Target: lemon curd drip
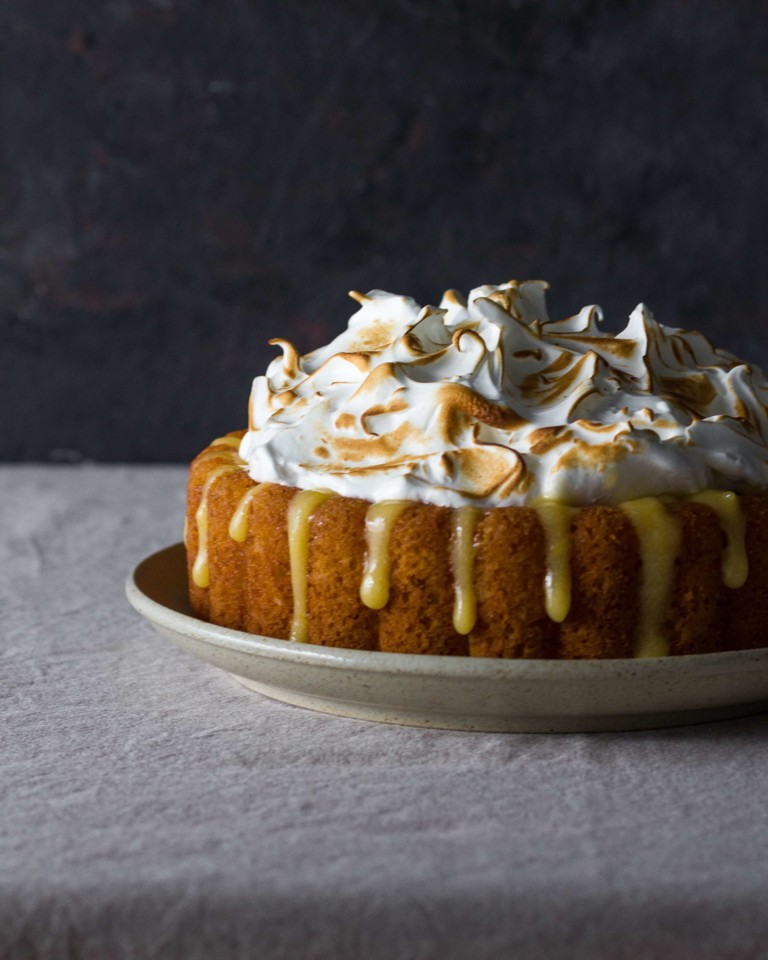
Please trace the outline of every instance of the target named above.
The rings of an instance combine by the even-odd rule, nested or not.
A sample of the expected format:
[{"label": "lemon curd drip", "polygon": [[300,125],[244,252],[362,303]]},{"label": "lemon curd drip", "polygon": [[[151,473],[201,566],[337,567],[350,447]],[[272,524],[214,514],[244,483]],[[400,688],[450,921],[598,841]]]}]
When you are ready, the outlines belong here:
[{"label": "lemon curd drip", "polygon": [[224,436],[214,439],[210,445],[211,446],[228,446],[238,450],[242,440],[238,437],[228,436]]},{"label": "lemon curd drip", "polygon": [[621,508],[629,518],[637,534],[641,563],[640,605],[634,655],[639,658],[668,656],[670,647],[669,640],[664,631],[664,623],[669,611],[675,564],[681,541],[681,524],[666,508],[659,498],[648,497],[620,504]]},{"label": "lemon curd drip", "polygon": [[366,551],[363,574],[360,589],[360,598],[362,603],[371,609],[378,610],[386,606],[389,599],[390,573],[390,555],[389,546],[392,530],[397,519],[409,503],[405,501],[384,501],[372,504],[368,509],[365,520]]},{"label": "lemon curd drip", "polygon": [[576,510],[556,501],[546,500],[536,504],[535,508],[545,536],[546,565],[545,582],[545,609],[550,619],[557,623],[563,622],[567,617],[571,603],[571,573],[570,569],[571,547],[570,525]]},{"label": "lemon curd drip", "polygon": [[480,513],[478,509],[472,506],[465,506],[456,509],[453,514],[452,561],[452,568],[454,580],[455,598],[453,614],[453,625],[458,634],[467,635],[474,629],[477,616],[477,603],[474,579],[474,556],[475,552],[474,537]]},{"label": "lemon curd drip", "polygon": [[319,491],[305,490],[297,493],[291,502],[288,512],[288,526],[291,578],[293,597],[293,615],[290,639],[299,642],[307,642],[309,632],[307,614],[307,578],[310,531],[310,521],[315,510],[332,494],[328,491]]},{"label": "lemon curd drip", "polygon": [[746,524],[739,498],[734,492],[709,490],[688,497],[689,501],[703,504],[714,510],[717,514],[726,537],[726,546],[723,553],[722,563],[723,581],[726,587],[737,589],[744,585],[748,577],[749,567],[745,541]]},{"label": "lemon curd drip", "polygon": [[202,589],[210,586],[210,573],[208,561],[208,501],[211,488],[217,479],[238,469],[237,465],[230,463],[216,468],[209,474],[203,487],[201,498],[195,517],[197,525],[198,539],[197,555],[193,564],[192,577],[194,584]]},{"label": "lemon curd drip", "polygon": [[251,502],[262,485],[256,485],[248,490],[241,498],[232,516],[229,526],[229,535],[231,539],[238,543],[243,543],[247,540],[249,514]]}]

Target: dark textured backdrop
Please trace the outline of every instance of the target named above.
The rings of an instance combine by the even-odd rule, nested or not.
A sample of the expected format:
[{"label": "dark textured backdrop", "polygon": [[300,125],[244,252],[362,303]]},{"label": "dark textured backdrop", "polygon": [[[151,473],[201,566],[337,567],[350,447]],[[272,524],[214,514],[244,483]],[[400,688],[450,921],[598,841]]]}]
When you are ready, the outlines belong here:
[{"label": "dark textured backdrop", "polygon": [[216,433],[243,425],[250,380],[273,355],[268,336],[289,336],[305,351],[329,339],[352,312],[346,290],[379,287],[434,302],[445,287],[532,276],[550,279],[554,314],[600,301],[615,325],[643,298],[664,323],[700,327],[725,346],[768,365],[767,311],[768,297],[768,3],[711,2],[470,2],[246,0],[25,0],[0,7],[1,186],[0,197],[0,459],[187,460]]}]

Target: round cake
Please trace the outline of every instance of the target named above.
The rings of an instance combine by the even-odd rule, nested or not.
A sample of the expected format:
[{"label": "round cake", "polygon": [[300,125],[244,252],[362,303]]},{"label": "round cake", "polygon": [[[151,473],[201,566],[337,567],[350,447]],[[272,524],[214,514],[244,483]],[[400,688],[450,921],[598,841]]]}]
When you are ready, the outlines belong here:
[{"label": "round cake", "polygon": [[561,321],[548,320],[541,281],[478,287],[466,299],[449,290],[438,307],[420,307],[411,299],[385,293],[353,294],[360,307],[333,343],[302,357],[288,341],[272,340],[283,352],[252,385],[248,428],[217,439],[191,463],[185,536],[191,601],[195,615],[215,623],[274,638],[341,647],[411,653],[517,658],[625,658],[701,653],[766,646],[760,621],[768,603],[768,390],[764,375],[696,333],[661,326],[641,304],[620,333],[605,332],[600,309],[592,305]]}]

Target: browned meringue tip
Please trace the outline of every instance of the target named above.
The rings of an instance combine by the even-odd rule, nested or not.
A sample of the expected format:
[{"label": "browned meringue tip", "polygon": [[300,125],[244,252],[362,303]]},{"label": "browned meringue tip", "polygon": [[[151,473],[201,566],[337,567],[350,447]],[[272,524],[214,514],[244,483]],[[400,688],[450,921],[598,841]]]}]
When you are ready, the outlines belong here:
[{"label": "browned meringue tip", "polygon": [[300,369],[300,358],[297,348],[289,341],[282,338],[273,338],[268,341],[269,345],[279,346],[283,353],[283,362],[286,370],[290,376],[298,376]]},{"label": "browned meringue tip", "polygon": [[466,306],[467,304],[466,298],[458,291],[452,288],[446,289],[443,294],[443,300],[459,306]]},{"label": "browned meringue tip", "polygon": [[371,301],[372,298],[358,291],[354,290],[348,291],[348,296],[360,304]]}]

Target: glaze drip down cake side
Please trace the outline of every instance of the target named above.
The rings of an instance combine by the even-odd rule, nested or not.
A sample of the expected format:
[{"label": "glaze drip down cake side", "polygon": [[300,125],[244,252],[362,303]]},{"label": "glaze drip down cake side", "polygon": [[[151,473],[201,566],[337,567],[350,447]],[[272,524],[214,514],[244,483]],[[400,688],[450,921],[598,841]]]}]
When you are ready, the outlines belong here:
[{"label": "glaze drip down cake side", "polygon": [[562,321],[547,320],[542,282],[477,287],[466,300],[450,290],[437,309],[379,291],[353,295],[360,305],[344,332],[329,345],[302,357],[288,341],[273,340],[283,352],[252,385],[248,429],[218,438],[191,463],[185,536],[192,608],[197,616],[221,625],[279,639],[366,650],[511,658],[655,657],[766,646],[761,620],[768,600],[768,388],[762,374],[696,333],[661,326],[641,304],[618,335],[604,332],[599,307],[587,307]]}]

